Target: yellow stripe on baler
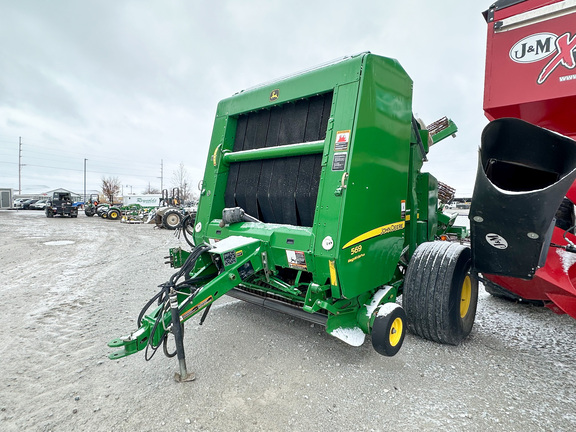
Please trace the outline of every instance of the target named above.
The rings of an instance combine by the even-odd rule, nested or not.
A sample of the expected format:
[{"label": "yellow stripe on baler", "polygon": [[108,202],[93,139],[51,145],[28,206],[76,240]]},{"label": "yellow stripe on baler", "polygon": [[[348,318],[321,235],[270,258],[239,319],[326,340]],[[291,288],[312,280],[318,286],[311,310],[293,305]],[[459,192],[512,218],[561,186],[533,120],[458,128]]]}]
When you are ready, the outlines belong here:
[{"label": "yellow stripe on baler", "polygon": [[375,237],[404,229],[405,225],[405,221],[401,221],[393,223],[377,228],[371,230],[353,239],[344,245],[342,249],[345,249],[353,245],[369,239]]},{"label": "yellow stripe on baler", "polygon": [[338,286],[337,277],[335,266],[335,262],[332,260],[330,260],[329,262],[329,266],[331,285],[334,286]]}]

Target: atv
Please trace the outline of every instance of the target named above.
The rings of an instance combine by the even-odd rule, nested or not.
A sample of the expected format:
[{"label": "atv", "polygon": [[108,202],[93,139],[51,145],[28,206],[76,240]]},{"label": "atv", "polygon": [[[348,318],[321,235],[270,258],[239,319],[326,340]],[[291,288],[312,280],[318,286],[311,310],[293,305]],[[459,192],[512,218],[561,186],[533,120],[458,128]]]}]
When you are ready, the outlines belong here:
[{"label": "atv", "polygon": [[47,218],[51,218],[55,215],[65,216],[69,216],[72,218],[76,218],[78,215],[78,209],[77,205],[74,205],[70,192],[54,192],[52,198],[48,202],[45,208],[45,213]]}]

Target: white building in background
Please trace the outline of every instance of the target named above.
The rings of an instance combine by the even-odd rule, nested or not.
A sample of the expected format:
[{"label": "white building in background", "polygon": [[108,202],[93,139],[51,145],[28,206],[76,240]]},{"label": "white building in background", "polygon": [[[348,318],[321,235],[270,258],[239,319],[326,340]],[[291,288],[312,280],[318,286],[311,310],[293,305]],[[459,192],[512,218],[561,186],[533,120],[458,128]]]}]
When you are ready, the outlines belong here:
[{"label": "white building in background", "polygon": [[63,188],[57,188],[59,189],[54,189],[41,194],[40,194],[42,198],[51,198],[55,192],[58,193],[70,193],[72,198],[73,203],[74,202],[83,202],[83,195]]},{"label": "white building in background", "polygon": [[13,199],[13,189],[7,188],[0,188],[0,209],[7,209],[12,207]]}]

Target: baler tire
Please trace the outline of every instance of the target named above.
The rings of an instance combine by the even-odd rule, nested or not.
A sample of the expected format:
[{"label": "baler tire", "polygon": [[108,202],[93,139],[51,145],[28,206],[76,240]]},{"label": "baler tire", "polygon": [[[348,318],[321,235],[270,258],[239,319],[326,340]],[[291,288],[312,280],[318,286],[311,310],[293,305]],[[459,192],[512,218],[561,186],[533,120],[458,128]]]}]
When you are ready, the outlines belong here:
[{"label": "baler tire", "polygon": [[407,317],[403,308],[397,304],[386,304],[381,307],[393,306],[393,308],[385,314],[378,313],[373,324],[371,334],[372,343],[373,347],[379,354],[390,357],[396,355],[403,343],[406,331],[406,325]]},{"label": "baler tire", "polygon": [[182,215],[179,210],[175,209],[171,209],[166,211],[162,217],[162,226],[166,229],[170,230],[174,230],[181,227],[182,221]]},{"label": "baler tire", "polygon": [[407,315],[408,329],[413,333],[426,339],[445,344],[457,345],[470,334],[474,323],[478,296],[478,281],[470,276],[471,260],[471,252],[469,248],[456,243],[438,241],[423,243],[418,247],[409,263],[405,278],[402,303]]}]

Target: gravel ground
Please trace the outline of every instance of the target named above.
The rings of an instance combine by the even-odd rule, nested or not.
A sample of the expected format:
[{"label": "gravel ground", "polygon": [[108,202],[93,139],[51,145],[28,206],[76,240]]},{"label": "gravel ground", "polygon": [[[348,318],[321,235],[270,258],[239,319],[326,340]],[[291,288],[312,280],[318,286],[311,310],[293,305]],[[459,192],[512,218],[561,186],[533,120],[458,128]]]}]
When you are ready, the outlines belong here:
[{"label": "gravel ground", "polygon": [[390,430],[497,431],[576,431],[576,325],[569,316],[559,316],[544,308],[512,304],[489,296],[481,289],[476,325],[470,337],[458,347],[443,346],[408,335],[399,354],[389,359],[376,354],[369,341],[355,349],[326,334],[322,327],[228,298],[217,301],[203,327],[198,325],[199,316],[187,322],[185,340],[189,369],[196,371],[197,381],[177,384],[172,378],[178,363],[159,354],[147,363],[141,353],[116,361],[107,360],[107,341],[134,331],[139,310],[174,271],[162,263],[168,248],[181,244],[170,231],[152,229],[152,225],[128,225],[80,215],[77,219],[46,219],[41,211],[0,211],[0,261],[2,305],[0,346],[2,378],[0,396],[0,430],[5,431],[177,431],[386,431]]}]

